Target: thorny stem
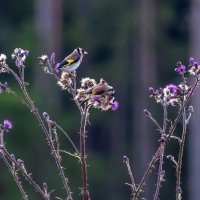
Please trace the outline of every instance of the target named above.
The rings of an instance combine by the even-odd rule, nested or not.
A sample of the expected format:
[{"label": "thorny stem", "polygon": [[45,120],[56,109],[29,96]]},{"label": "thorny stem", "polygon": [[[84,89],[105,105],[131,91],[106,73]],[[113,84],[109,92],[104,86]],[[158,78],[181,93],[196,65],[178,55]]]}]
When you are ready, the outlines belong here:
[{"label": "thorny stem", "polygon": [[155,124],[161,134],[163,134],[163,131],[159,124],[154,117],[151,116],[153,115],[148,115],[149,119]]},{"label": "thorny stem", "polygon": [[12,158],[12,157],[7,151],[4,147],[0,150],[4,151],[2,153],[3,157],[5,153],[6,158],[7,156],[9,160],[14,163],[16,167],[20,170],[23,175],[36,190],[36,191],[40,193],[42,197],[46,200],[50,200],[50,196],[49,194],[45,194],[43,191],[31,177],[31,176],[24,171],[24,169],[22,169],[22,167],[18,164],[16,160]]},{"label": "thorny stem", "polygon": [[136,186],[132,171],[130,165],[130,163],[128,158],[127,156],[125,162],[128,172],[129,176],[131,180],[131,184],[127,184],[130,185],[132,190],[132,193],[133,195],[136,190],[137,189]]},{"label": "thorny stem", "polygon": [[140,192],[141,192],[141,188],[142,188],[150,172],[153,167],[154,164],[157,160],[160,155],[161,152],[163,147],[163,145],[162,143],[160,147],[159,147],[154,155],[151,160],[145,173],[144,174],[144,175],[141,180],[141,181],[138,186],[133,198],[133,200],[137,200]]},{"label": "thorny stem", "polygon": [[180,143],[181,143],[181,139],[179,137],[172,135],[174,136],[169,137],[176,140]]},{"label": "thorny stem", "polygon": [[164,103],[163,108],[163,134],[167,133],[166,132],[167,122],[167,107],[166,103]]},{"label": "thorny stem", "polygon": [[19,101],[30,109],[31,109],[31,108],[27,102],[21,97],[16,93],[15,92],[10,90],[9,93],[16,97]]},{"label": "thorny stem", "polygon": [[[191,90],[189,95],[188,96],[187,100],[184,102],[171,128],[170,129],[166,139],[164,143],[163,142],[164,147],[165,145],[170,139],[172,137],[177,124],[182,114],[185,115],[185,108],[190,100],[190,98],[193,94],[194,90],[195,90],[199,83],[199,79],[200,78],[196,77],[196,81]],[[181,143],[180,143],[181,145],[181,149],[179,153],[180,157],[179,161],[180,160],[181,160],[180,163],[176,163],[178,164],[179,172],[178,172],[178,169],[177,172],[179,173],[180,173],[178,176],[177,174],[177,185],[178,183],[179,182],[179,186],[177,186],[176,190],[176,198],[178,193],[179,194],[181,193],[180,182],[179,180],[178,182],[178,178],[180,180],[181,169],[182,161],[183,151],[184,144],[185,140],[185,133],[184,136],[182,135]],[[167,126],[163,126],[163,131],[165,132],[164,128]],[[165,108],[164,110],[164,114],[165,112]],[[164,116],[165,119],[165,113]],[[165,122],[165,120],[164,118],[164,122]],[[181,200],[179,199],[178,199],[176,200]],[[183,140],[184,138],[184,142]],[[181,151],[182,153],[180,153]],[[185,125],[185,122],[184,123]]]},{"label": "thorny stem", "polygon": [[182,163],[184,148],[186,133],[186,125],[187,127],[186,118],[186,109],[184,105],[185,97],[185,83],[186,85],[184,76],[183,74],[183,84],[184,82],[183,97],[182,106],[183,110],[182,119],[182,134],[181,139],[179,152],[177,164],[176,171],[176,178],[177,176],[176,183],[176,200],[181,200],[182,198],[181,181],[181,173]]},{"label": "thorny stem", "polygon": [[159,192],[161,187],[161,183],[163,180],[163,162],[165,147],[163,144],[162,149],[160,155],[159,168],[157,180],[156,189],[154,196],[154,200],[158,200],[159,198]]},{"label": "thorny stem", "polygon": [[73,83],[73,87],[71,86],[70,86],[72,97],[73,95],[73,99],[79,110],[82,118],[83,116],[83,109],[80,104],[76,98],[76,79],[72,79]]},{"label": "thorny stem", "polygon": [[79,150],[78,150],[73,142],[69,136],[63,129],[64,128],[60,127],[57,123],[56,126],[62,133],[63,131],[63,133],[67,138],[73,147],[76,153],[79,155]]},{"label": "thorny stem", "polygon": [[12,168],[10,164],[4,155],[1,153],[1,156],[4,162],[8,168],[13,177],[16,184],[17,185],[22,196],[22,199],[24,200],[28,200],[28,197],[26,193],[23,188],[21,181],[20,181],[16,170]]},{"label": "thorny stem", "polygon": [[80,156],[82,168],[82,182],[83,186],[82,191],[82,199],[85,200],[90,200],[90,195],[88,189],[88,179],[87,172],[86,155],[85,143],[86,133],[86,127],[88,115],[88,110],[89,108],[86,104],[85,107],[83,111],[83,113],[81,117],[80,135]]},{"label": "thorny stem", "polygon": [[173,125],[172,126],[169,131],[169,134],[167,136],[167,140],[166,138],[167,141],[170,140],[170,139],[173,134],[177,124],[183,112],[183,111],[189,102],[190,101],[190,97],[192,96],[194,91],[198,85],[200,80],[198,79],[200,78],[196,77],[196,81],[191,90],[189,95],[188,95],[187,99],[184,104],[181,108],[175,120],[174,121]]},{"label": "thorny stem", "polygon": [[8,67],[5,68],[12,74],[19,84],[21,88],[23,93],[27,100],[31,108],[31,110],[34,114],[39,122],[39,123],[42,128],[43,132],[44,132],[47,139],[49,145],[50,145],[52,153],[53,156],[57,167],[61,177],[64,187],[65,190],[69,199],[73,199],[72,198],[69,186],[68,185],[68,180],[65,176],[63,168],[61,165],[61,162],[54,146],[54,144],[44,123],[41,116],[40,115],[37,108],[35,106],[33,102],[29,96],[26,90],[25,84],[23,80],[20,80],[20,79],[14,71]]},{"label": "thorny stem", "polygon": [[64,188],[68,196],[68,197],[72,199],[72,198],[69,186],[68,185],[68,180],[65,176],[63,168],[61,164],[61,162],[58,155],[53,142],[50,137],[45,125],[37,109],[30,98],[29,97],[25,89],[26,96],[30,99],[28,100],[31,105],[32,109],[40,124],[47,138],[49,144],[51,148],[53,156],[55,160],[58,170],[60,173],[61,178],[63,182]]},{"label": "thorny stem", "polygon": [[182,193],[181,188],[181,173],[182,163],[184,148],[186,133],[186,112],[184,107],[183,114],[183,125],[182,136],[180,144],[180,148],[179,152],[177,165],[176,172],[177,179],[176,182],[176,200],[180,200],[182,199],[181,194]]},{"label": "thorny stem", "polygon": [[[154,200],[158,200],[159,196],[159,192],[160,190],[161,184],[163,177],[162,178],[163,174],[162,175],[163,171],[163,159],[165,150],[165,146],[166,142],[165,144],[163,141],[160,142],[164,144],[162,145],[161,146],[161,150],[159,163],[158,178],[157,176],[156,190],[154,196]],[[164,133],[165,134],[166,134],[167,120],[167,107],[164,101],[163,108],[163,124],[162,137]]]}]

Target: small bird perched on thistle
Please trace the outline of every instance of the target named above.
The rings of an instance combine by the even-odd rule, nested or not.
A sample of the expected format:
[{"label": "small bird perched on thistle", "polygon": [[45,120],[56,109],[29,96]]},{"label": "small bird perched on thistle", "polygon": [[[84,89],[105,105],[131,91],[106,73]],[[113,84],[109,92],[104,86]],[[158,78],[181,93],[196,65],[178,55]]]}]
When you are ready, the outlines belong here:
[{"label": "small bird perched on thistle", "polygon": [[87,96],[87,97],[82,103],[81,101],[81,105],[86,102],[90,99],[93,101],[98,101],[103,97],[110,96],[112,98],[114,97],[115,91],[113,87],[107,84],[107,82],[105,80],[101,79],[99,84],[95,85],[94,87],[90,88],[86,91],[83,94]]},{"label": "small bird perched on thistle", "polygon": [[71,54],[66,57],[65,58],[63,61],[56,66],[55,70],[59,70],[67,72],[72,72],[76,70],[80,65],[82,61],[84,55],[87,54],[89,54],[82,48],[79,47],[75,49]]},{"label": "small bird perched on thistle", "polygon": [[83,94],[87,94],[89,97],[96,96],[103,97],[101,96],[109,95],[114,96],[114,94],[115,92],[113,87],[108,85],[106,81],[102,79],[101,79],[100,83],[96,85],[92,88],[91,88]]}]

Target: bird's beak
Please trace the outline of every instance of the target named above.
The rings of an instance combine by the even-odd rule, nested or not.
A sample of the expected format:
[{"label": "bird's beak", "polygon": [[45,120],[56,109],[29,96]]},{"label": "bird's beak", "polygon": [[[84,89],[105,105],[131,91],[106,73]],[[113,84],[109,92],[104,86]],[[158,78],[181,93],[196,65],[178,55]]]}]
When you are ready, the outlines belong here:
[{"label": "bird's beak", "polygon": [[88,52],[84,51],[84,54],[88,54]]}]

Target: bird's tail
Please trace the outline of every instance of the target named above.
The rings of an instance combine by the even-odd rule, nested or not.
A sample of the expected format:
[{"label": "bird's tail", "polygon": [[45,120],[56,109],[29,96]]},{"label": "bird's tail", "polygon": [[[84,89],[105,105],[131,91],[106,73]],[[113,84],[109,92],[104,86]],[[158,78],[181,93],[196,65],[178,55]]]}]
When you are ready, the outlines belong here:
[{"label": "bird's tail", "polygon": [[56,67],[55,65],[55,71],[59,71],[63,66],[67,64],[67,62],[68,61],[64,60],[60,63],[57,63]]}]

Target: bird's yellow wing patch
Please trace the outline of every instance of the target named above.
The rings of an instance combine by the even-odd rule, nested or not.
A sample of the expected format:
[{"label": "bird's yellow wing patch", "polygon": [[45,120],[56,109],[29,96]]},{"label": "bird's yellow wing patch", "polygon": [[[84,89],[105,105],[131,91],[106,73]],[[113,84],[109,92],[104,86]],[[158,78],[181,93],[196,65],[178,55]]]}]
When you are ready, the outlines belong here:
[{"label": "bird's yellow wing patch", "polygon": [[68,63],[63,66],[68,66],[72,64],[72,62],[73,64],[75,60],[71,59],[66,60],[67,62]]}]

